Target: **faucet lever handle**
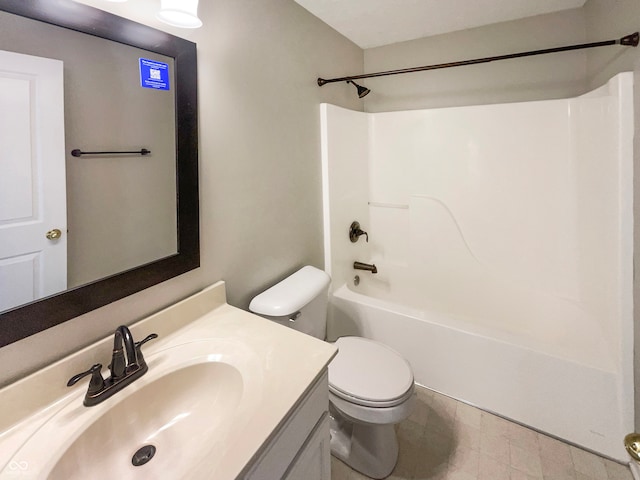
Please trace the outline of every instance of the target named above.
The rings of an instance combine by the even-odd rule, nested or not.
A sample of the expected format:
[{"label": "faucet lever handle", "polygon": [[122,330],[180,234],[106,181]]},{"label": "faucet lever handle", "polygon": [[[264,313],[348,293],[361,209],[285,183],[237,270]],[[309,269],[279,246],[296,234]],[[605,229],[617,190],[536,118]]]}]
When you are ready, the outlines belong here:
[{"label": "faucet lever handle", "polygon": [[139,348],[145,343],[156,338],[158,338],[158,335],[154,333],[153,333],[149,335],[142,340],[141,341],[135,342],[135,347],[138,348]]},{"label": "faucet lever handle", "polygon": [[353,243],[357,242],[359,238],[361,235],[365,235],[367,244],[369,242],[368,238],[368,234],[367,232],[362,230],[360,226],[359,222],[355,221],[350,225],[349,233],[349,237],[351,242]]},{"label": "faucet lever handle", "polygon": [[92,394],[96,393],[100,391],[104,388],[104,380],[101,373],[102,364],[98,363],[93,365],[90,369],[84,372],[78,374],[70,378],[67,384],[68,387],[71,387],[81,379],[88,375],[91,375],[91,379],[89,383],[88,394]]},{"label": "faucet lever handle", "polygon": [[152,333],[140,341],[135,343],[136,352],[138,364],[141,368],[146,368],[146,363],[142,354],[141,348],[143,344],[158,337],[158,334]]}]

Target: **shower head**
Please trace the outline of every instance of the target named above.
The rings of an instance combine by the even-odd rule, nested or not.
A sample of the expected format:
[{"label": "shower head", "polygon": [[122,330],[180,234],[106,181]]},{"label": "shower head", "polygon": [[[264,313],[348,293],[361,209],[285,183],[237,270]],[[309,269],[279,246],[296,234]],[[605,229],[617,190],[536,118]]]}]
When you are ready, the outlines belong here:
[{"label": "shower head", "polygon": [[363,98],[364,97],[370,93],[370,89],[367,88],[359,85],[354,82],[350,80],[347,80],[347,83],[350,83],[354,85],[357,89],[358,96],[359,98]]}]

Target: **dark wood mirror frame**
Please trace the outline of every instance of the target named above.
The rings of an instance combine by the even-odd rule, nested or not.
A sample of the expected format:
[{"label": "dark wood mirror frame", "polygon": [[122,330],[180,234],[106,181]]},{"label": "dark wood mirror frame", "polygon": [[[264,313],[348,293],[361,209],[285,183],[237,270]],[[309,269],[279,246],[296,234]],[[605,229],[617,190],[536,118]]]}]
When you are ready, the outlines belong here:
[{"label": "dark wood mirror frame", "polygon": [[196,44],[152,28],[70,0],[0,0],[0,10],[154,52],[174,58],[176,129],[176,174],[177,233],[178,253],[173,255],[85,285],[0,313],[0,347],[10,344],[186,272],[199,267],[198,135],[197,112],[197,65]]}]

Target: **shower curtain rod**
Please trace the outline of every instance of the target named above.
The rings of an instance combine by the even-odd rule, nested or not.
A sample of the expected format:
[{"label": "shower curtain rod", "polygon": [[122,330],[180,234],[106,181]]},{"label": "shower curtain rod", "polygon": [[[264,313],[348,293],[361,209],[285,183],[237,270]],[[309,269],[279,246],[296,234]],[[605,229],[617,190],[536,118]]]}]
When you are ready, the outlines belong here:
[{"label": "shower curtain rod", "polygon": [[640,36],[639,31],[616,40],[612,40],[590,43],[579,44],[567,46],[509,54],[497,56],[474,59],[409,68],[358,75],[328,79],[318,78],[316,83],[320,86],[331,83],[400,74],[462,66],[478,64],[523,57],[553,53],[574,50],[592,48],[619,44],[625,46],[638,46]]}]

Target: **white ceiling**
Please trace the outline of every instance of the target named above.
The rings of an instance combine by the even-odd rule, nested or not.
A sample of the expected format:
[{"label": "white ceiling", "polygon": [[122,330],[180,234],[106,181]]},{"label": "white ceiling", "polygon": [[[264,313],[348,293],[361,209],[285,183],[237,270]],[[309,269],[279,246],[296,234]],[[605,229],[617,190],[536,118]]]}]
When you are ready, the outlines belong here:
[{"label": "white ceiling", "polygon": [[419,38],[547,13],[584,6],[585,0],[294,0],[299,4],[339,32],[364,49]]}]

